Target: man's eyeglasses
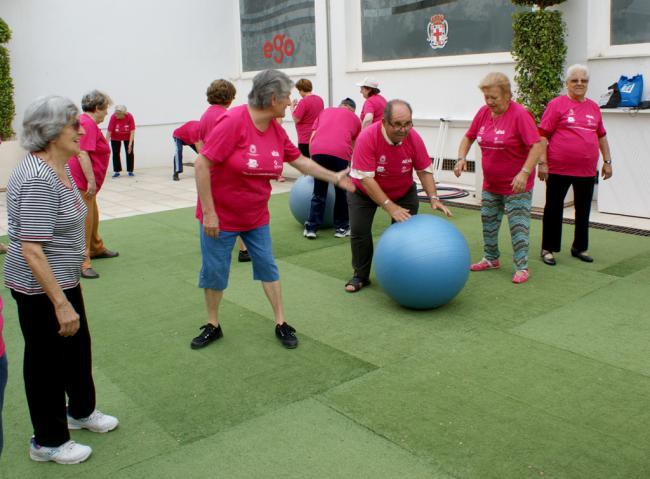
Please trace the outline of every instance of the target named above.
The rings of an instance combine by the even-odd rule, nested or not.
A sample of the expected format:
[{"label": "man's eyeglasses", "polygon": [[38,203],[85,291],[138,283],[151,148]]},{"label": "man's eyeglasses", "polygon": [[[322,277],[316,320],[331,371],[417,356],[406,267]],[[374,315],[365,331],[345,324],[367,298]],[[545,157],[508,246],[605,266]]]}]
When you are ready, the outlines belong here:
[{"label": "man's eyeglasses", "polygon": [[399,130],[407,130],[413,127],[413,122],[411,121],[406,122],[402,123],[396,122],[395,123],[388,121],[387,123],[393,128]]},{"label": "man's eyeglasses", "polygon": [[569,82],[573,84],[584,83],[582,84],[587,84],[589,83],[589,79],[570,79]]}]

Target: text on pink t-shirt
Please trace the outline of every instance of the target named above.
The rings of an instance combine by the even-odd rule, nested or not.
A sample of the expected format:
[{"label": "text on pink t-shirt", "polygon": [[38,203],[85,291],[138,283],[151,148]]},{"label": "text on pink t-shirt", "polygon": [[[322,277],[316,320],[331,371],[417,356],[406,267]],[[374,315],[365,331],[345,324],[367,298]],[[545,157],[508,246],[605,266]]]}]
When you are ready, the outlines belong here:
[{"label": "text on pink t-shirt", "polygon": [[[87,152],[90,158],[95,179],[97,192],[100,190],[105,178],[110,158],[110,146],[95,122],[89,115],[84,113],[80,115],[80,124],[86,132],[80,138],[80,149]],[[79,163],[79,159],[75,156],[70,159],[68,163],[72,176],[79,190],[84,192],[88,190],[87,180]]]},{"label": "text on pink t-shirt", "polygon": [[549,143],[547,151],[547,158],[549,173],[553,174],[582,177],[594,177],[597,173],[597,164],[599,156],[599,138],[606,135],[600,110],[596,103],[588,99],[582,102],[573,100],[568,96],[564,95],[551,100],[548,104],[540,122],[540,129],[543,135],[548,137]]},{"label": "text on pink t-shirt", "polygon": [[324,103],[321,97],[315,94],[311,94],[301,98],[293,112],[297,134],[299,144],[308,144],[313,129],[313,125],[317,118],[324,108]]},{"label": "text on pink t-shirt", "polygon": [[206,142],[208,136],[216,124],[218,119],[228,110],[220,105],[210,105],[203,114],[200,119],[199,132],[199,137],[201,141]]},{"label": "text on pink t-shirt", "polygon": [[195,120],[187,122],[178,128],[173,131],[173,137],[181,140],[184,144],[188,145],[192,145],[196,143],[200,140],[200,122]]},{"label": "text on pink t-shirt", "polygon": [[361,129],[361,123],[358,117],[350,109],[343,107],[331,107],[323,110],[314,123],[313,129],[315,133],[310,144],[310,151],[311,155],[316,155],[320,154],[329,155],[348,161],[351,159],[354,142],[359,134]]},{"label": "text on pink t-shirt", "polygon": [[108,130],[111,135],[111,140],[122,141],[126,141],[130,139],[130,133],[135,130],[135,125],[133,116],[128,111],[122,119],[118,119],[115,114],[111,115],[108,126]]},{"label": "text on pink t-shirt", "polygon": [[[541,140],[532,116],[523,106],[511,101],[506,112],[494,119],[490,110],[487,106],[483,106],[476,115],[470,127],[465,136],[471,140],[477,140],[482,152],[483,190],[497,194],[508,195],[513,194],[511,182],[520,171],[526,161],[531,146]],[[525,191],[529,191],[533,188],[535,174],[533,170],[529,176]]]},{"label": "text on pink t-shirt", "polygon": [[[219,223],[219,228],[225,231],[248,231],[269,223],[268,201],[271,193],[270,180],[276,178],[282,173],[283,163],[292,161],[300,157],[300,151],[291,142],[282,126],[274,120],[270,121],[268,128],[263,133],[256,128],[251,118],[247,105],[241,105],[226,112],[218,121],[200,152],[204,156],[211,162],[211,192]],[[197,206],[196,216],[201,222],[203,216],[199,199]]]},{"label": "text on pink t-shirt", "polygon": [[[413,170],[425,170],[431,166],[431,161],[421,136],[412,128],[405,139],[398,145],[392,145],[387,141],[382,132],[382,122],[377,122],[369,126],[361,132],[356,142],[352,159],[351,168],[362,172],[375,172],[374,179],[388,197],[392,200],[397,200],[406,194],[413,183]],[[359,179],[352,178],[352,180],[359,189],[366,193]]]},{"label": "text on pink t-shirt", "polygon": [[371,113],[373,116],[372,123],[378,122],[382,119],[384,110],[386,106],[387,102],[385,98],[379,94],[371,96],[364,102],[360,116],[361,122],[365,118],[366,114]]}]

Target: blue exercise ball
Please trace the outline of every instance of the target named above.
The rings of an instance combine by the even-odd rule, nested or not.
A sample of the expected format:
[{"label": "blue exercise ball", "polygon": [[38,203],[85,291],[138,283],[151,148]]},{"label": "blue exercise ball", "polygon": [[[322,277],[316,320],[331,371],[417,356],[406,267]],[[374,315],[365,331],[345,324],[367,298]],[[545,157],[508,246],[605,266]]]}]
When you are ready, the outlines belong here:
[{"label": "blue exercise ball", "polygon": [[469,276],[470,260],[470,252],[465,238],[451,222],[436,216],[423,214],[413,216],[407,221],[393,224],[382,234],[375,251],[374,260],[376,276],[381,287],[390,297],[403,306],[414,309],[429,309],[438,307],[449,302],[462,290]]},{"label": "blue exercise ball", "polygon": [[[308,220],[311,206],[311,201],[313,194],[314,178],[310,176],[300,176],[292,187],[289,197],[289,205],[291,212],[297,221],[302,225]],[[324,218],[320,228],[331,228],[333,225],[333,214],[335,198],[334,186],[329,183]]]}]

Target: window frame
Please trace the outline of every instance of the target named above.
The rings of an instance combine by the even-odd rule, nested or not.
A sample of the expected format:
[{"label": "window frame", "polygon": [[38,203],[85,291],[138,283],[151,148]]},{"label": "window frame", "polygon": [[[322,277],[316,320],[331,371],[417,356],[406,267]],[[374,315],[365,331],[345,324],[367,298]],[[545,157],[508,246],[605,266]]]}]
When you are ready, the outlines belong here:
[{"label": "window frame", "polygon": [[617,45],[611,45],[611,0],[593,0],[588,3],[588,21],[589,29],[587,45],[588,53],[587,60],[592,60],[618,58],[627,58],[650,57],[650,42],[633,44]]}]

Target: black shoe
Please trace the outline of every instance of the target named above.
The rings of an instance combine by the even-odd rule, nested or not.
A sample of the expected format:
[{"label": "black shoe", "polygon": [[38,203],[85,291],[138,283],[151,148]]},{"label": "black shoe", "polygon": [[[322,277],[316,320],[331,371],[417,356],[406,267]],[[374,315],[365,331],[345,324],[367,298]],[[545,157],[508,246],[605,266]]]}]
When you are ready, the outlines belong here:
[{"label": "black shoe", "polygon": [[81,276],[86,279],[95,279],[99,278],[99,275],[94,269],[90,268],[86,268],[88,269],[83,269],[81,272]]},{"label": "black shoe", "polygon": [[573,248],[571,250],[571,254],[572,256],[577,258],[584,262],[591,263],[595,260],[585,252],[580,252]]},{"label": "black shoe", "polygon": [[191,345],[191,349],[198,349],[202,348],[206,346],[210,343],[222,337],[223,335],[220,325],[216,327],[208,322],[207,324],[200,327],[203,331],[196,337],[192,340]]},{"label": "black shoe", "polygon": [[242,251],[240,250],[238,254],[238,262],[250,262],[251,260],[250,254],[249,254],[248,250],[244,250]]},{"label": "black shoe", "polygon": [[98,254],[91,257],[92,259],[113,258],[117,257],[119,256],[119,252],[106,249],[103,252]]},{"label": "black shoe", "polygon": [[276,325],[275,330],[275,334],[278,339],[286,348],[291,349],[296,348],[298,344],[298,340],[294,333],[295,333],[295,329],[289,325],[285,322],[280,325]]},{"label": "black shoe", "polygon": [[556,265],[556,261],[554,257],[552,252],[547,250],[542,249],[541,252],[541,256],[542,260],[545,264],[553,266]]},{"label": "black shoe", "polygon": [[178,173],[174,173],[173,176],[173,181],[179,181],[179,176],[178,176],[179,174]]}]

